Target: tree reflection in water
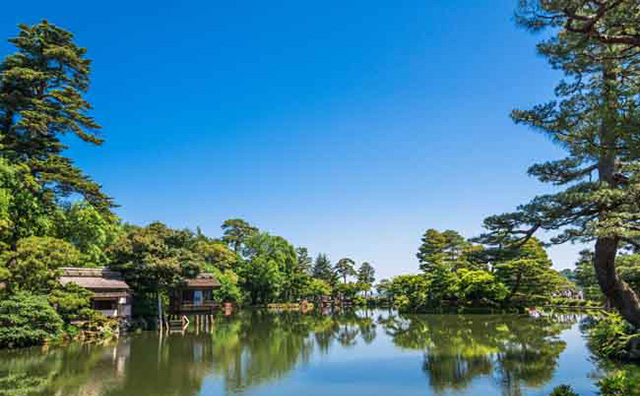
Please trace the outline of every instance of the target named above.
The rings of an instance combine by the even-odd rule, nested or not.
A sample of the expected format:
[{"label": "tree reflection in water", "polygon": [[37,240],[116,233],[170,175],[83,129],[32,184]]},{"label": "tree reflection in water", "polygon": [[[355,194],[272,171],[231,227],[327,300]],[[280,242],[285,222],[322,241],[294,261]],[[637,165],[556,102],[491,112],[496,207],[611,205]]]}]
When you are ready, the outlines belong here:
[{"label": "tree reflection in water", "polygon": [[556,369],[558,356],[566,346],[557,336],[576,321],[577,317],[551,318],[533,318],[509,315],[398,315],[386,313],[375,318],[373,312],[339,312],[332,315],[285,313],[274,314],[261,311],[244,311],[228,317],[223,315],[216,317],[210,332],[198,331],[161,336],[153,332],[133,336],[112,344],[98,345],[72,344],[66,347],[0,352],[0,396],[90,396],[190,396],[215,393],[219,387],[228,395],[251,393],[253,389],[288,376],[297,368],[309,363],[313,355],[358,347],[366,348],[375,341],[380,327],[397,348],[424,351],[423,370],[433,391],[441,393],[466,389],[476,377],[492,378],[502,389],[503,396],[519,396],[524,386],[538,387],[550,381]]},{"label": "tree reflection in water", "polygon": [[428,378],[431,387],[438,393],[444,393],[448,391],[461,391],[467,388],[475,378],[483,376],[492,378],[499,383],[505,396],[518,396],[522,394],[522,386],[538,387],[550,381],[557,366],[557,359],[566,346],[565,342],[559,339],[560,333],[568,329],[577,321],[576,317],[537,318],[508,315],[392,315],[387,318],[379,318],[381,324],[396,346],[408,349],[424,350],[423,371]]},{"label": "tree reflection in water", "polygon": [[210,333],[192,331],[185,334],[158,336],[155,332],[138,335],[111,345],[84,345],[78,344],[47,350],[38,348],[1,353],[0,358],[0,396],[48,396],[52,395],[81,396],[88,395],[125,396],[183,396],[196,395],[201,392],[204,378],[211,375],[221,377],[227,394],[243,394],[252,388],[284,377],[295,368],[308,362],[314,351],[327,354],[335,344],[345,347],[356,345],[360,340],[365,344],[374,342],[376,325],[370,313],[341,313],[329,316],[286,313],[272,314],[260,311],[246,311],[230,317],[218,316]]}]

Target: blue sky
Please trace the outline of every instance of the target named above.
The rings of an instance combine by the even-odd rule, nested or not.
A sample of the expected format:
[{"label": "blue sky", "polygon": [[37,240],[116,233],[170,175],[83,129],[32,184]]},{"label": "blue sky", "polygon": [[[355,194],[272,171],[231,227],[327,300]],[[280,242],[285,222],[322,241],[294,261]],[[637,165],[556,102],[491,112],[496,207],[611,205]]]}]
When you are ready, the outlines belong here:
[{"label": "blue sky", "polygon": [[[510,210],[548,188],[525,175],[529,164],[563,155],[546,137],[511,122],[507,114],[515,107],[525,108],[552,98],[553,88],[560,77],[535,52],[536,37],[515,26],[512,17],[517,0],[341,1],[306,2],[285,0],[276,2],[166,1],[53,2],[36,0],[28,2],[8,2],[0,15],[0,37],[14,36],[17,23],[34,23],[44,18],[75,33],[78,44],[88,47],[94,62],[90,100],[95,106],[94,115],[103,126],[104,146],[97,149],[72,140],[70,154],[121,206],[118,211],[122,218],[137,225],[159,220],[176,227],[200,227],[212,237],[220,234],[219,226],[226,218],[241,217],[314,253],[326,252],[335,260],[345,256],[375,264],[379,278],[417,270],[415,255],[422,234],[427,228],[456,229],[469,238],[478,234],[485,216]],[[552,248],[551,254],[557,268],[572,266],[578,246]],[[7,54],[11,46],[2,42],[0,50]]]}]

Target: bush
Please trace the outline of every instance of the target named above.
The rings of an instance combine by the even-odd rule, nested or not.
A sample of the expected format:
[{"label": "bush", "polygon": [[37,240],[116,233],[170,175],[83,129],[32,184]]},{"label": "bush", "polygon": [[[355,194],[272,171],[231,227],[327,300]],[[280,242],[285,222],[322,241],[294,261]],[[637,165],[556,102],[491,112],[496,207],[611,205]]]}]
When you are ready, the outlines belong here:
[{"label": "bush", "polygon": [[49,295],[48,299],[51,305],[55,307],[58,312],[65,323],[69,323],[75,320],[83,320],[90,319],[94,312],[91,308],[91,299],[93,293],[73,283],[61,286],[53,290]]},{"label": "bush", "polygon": [[411,305],[408,297],[403,295],[399,295],[401,296],[396,296],[394,299],[394,307],[398,309],[400,311],[404,311],[410,308]]},{"label": "bush", "polygon": [[38,296],[25,292],[19,292],[0,302],[0,347],[12,348],[17,347],[23,347],[41,344],[48,340],[61,337],[63,328],[63,321],[44,296]]},{"label": "bush", "polygon": [[576,393],[575,393],[571,387],[567,385],[561,385],[557,387],[556,387],[549,396],[580,396]]},{"label": "bush", "polygon": [[119,323],[117,319],[109,318],[95,311],[89,321],[84,322],[79,325],[79,335],[85,339],[96,339],[101,340],[116,337],[119,333]]},{"label": "bush", "polygon": [[630,324],[617,314],[607,314],[588,332],[589,340],[589,344],[596,354],[611,359],[626,360],[630,358],[629,352],[631,345],[634,340],[640,339],[640,334],[635,331]]},{"label": "bush", "polygon": [[640,377],[637,375],[632,375],[622,371],[598,381],[598,386],[600,389],[600,395],[605,396],[640,396]]}]

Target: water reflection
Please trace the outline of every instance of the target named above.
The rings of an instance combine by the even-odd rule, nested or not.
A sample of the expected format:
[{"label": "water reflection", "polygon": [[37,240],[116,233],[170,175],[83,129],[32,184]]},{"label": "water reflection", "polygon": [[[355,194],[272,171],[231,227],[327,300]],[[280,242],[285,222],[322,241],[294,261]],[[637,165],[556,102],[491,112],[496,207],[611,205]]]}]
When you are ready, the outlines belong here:
[{"label": "water reflection", "polygon": [[113,345],[85,345],[75,344],[62,348],[21,350],[3,353],[0,357],[0,396],[19,396],[62,395],[70,396],[93,395],[118,396],[197,395],[201,390],[204,378],[212,374],[223,379],[224,389],[227,394],[241,394],[254,387],[284,377],[296,367],[307,363],[315,350],[326,355],[334,344],[343,347],[355,346],[360,336],[363,343],[371,343],[376,337],[374,321],[369,313],[352,313],[329,316],[288,313],[272,314],[260,311],[246,311],[233,316],[218,316],[209,333],[193,329],[185,334],[159,336],[153,333],[134,336]]},{"label": "water reflection", "polygon": [[[320,372],[320,377],[334,369],[313,365],[319,356],[353,355],[360,356],[373,348],[387,360],[407,355],[403,350],[420,350],[423,354],[422,371],[427,378],[430,390],[437,393],[465,391],[476,378],[490,378],[502,391],[503,395],[516,396],[523,394],[523,387],[539,387],[551,381],[558,364],[558,357],[567,345],[558,336],[578,319],[573,317],[541,318],[495,315],[400,315],[376,312],[338,313],[331,315],[245,311],[229,316],[217,316],[207,332],[191,329],[184,334],[158,336],[155,332],[133,336],[114,344],[100,345],[73,345],[57,348],[24,350],[0,353],[0,396],[87,396],[91,395],[118,396],[185,396],[211,394],[255,394],[266,384],[281,384],[295,375],[297,368],[311,367]],[[362,368],[347,366],[340,374],[371,375],[367,382],[384,377],[385,371],[376,372],[375,363],[362,358]],[[332,391],[317,382],[310,386],[308,394],[325,394]],[[425,383],[423,379],[416,386],[417,394],[424,394]],[[419,374],[419,362],[415,362],[415,371],[409,367],[408,372]]]},{"label": "water reflection", "polygon": [[539,387],[551,380],[556,369],[558,356],[565,350],[566,343],[559,338],[560,334],[571,327],[577,320],[573,317],[561,317],[557,318],[545,317],[538,318],[498,315],[445,315],[393,316],[380,320],[387,334],[391,336],[395,345],[403,348],[424,350],[424,360],[422,368],[429,381],[430,386],[438,393],[444,393],[450,390],[458,392],[467,388],[475,378],[482,376],[490,377],[499,384],[504,396],[518,396],[522,394],[522,386]]}]

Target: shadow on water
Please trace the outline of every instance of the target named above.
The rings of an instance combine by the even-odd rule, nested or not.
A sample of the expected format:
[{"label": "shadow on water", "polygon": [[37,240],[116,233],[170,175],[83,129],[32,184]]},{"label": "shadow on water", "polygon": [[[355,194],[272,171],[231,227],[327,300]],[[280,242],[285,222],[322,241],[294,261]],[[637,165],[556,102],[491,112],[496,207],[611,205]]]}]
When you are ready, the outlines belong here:
[{"label": "shadow on water", "polygon": [[[506,396],[522,396],[524,388],[539,388],[550,382],[557,370],[559,357],[567,345],[559,335],[574,325],[579,317],[571,316],[534,318],[514,315],[400,315],[390,312],[345,312],[331,315],[243,311],[231,316],[216,316],[209,332],[190,328],[183,334],[160,335],[151,332],[124,338],[115,343],[100,345],[71,344],[67,347],[26,349],[0,352],[0,396],[87,396],[92,395],[115,396],[191,396],[209,394],[252,394],[268,384],[280,387],[288,380],[294,378],[306,384],[298,369],[309,368],[324,376],[327,365],[316,365],[318,358],[361,354],[373,350],[394,362],[398,358],[416,356],[412,351],[420,351],[422,362],[416,361],[414,374],[422,372],[432,393],[447,394],[473,389],[474,379],[487,378]],[[365,373],[372,379],[384,377],[387,373],[375,369],[375,361],[362,357]],[[331,383],[315,383],[307,385],[318,394],[335,391]],[[416,394],[424,394],[424,379],[410,390]],[[345,376],[356,367],[347,366]]]}]

